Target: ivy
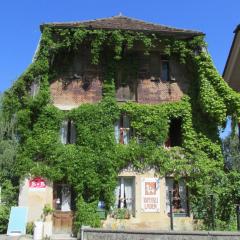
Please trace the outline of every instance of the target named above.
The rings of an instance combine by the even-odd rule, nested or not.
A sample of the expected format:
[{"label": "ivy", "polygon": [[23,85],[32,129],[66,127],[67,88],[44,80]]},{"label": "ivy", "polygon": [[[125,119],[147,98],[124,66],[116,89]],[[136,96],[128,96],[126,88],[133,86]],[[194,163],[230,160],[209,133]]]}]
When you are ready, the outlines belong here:
[{"label": "ivy", "polygon": [[[215,195],[217,204],[216,209],[221,226],[226,226],[231,220],[226,213],[233,212],[233,206],[225,203],[231,199],[231,203],[239,197],[240,193],[231,188],[232,183],[235,187],[234,179],[240,179],[239,174],[235,172],[229,173],[224,172],[220,141],[217,132],[217,126],[224,124],[227,114],[240,118],[240,101],[239,94],[230,89],[217,72],[208,53],[201,51],[206,45],[202,37],[196,37],[191,40],[181,40],[159,36],[155,34],[115,30],[93,30],[80,27],[69,29],[44,27],[40,45],[35,61],[5,94],[3,108],[6,116],[18,118],[17,129],[20,140],[20,146],[18,150],[16,173],[20,176],[28,174],[44,176],[54,181],[62,180],[71,184],[77,194],[76,226],[83,224],[89,224],[93,226],[99,226],[99,220],[96,214],[96,203],[100,200],[105,201],[108,211],[114,202],[114,192],[119,171],[129,166],[138,171],[142,171],[151,167],[157,170],[160,176],[171,175],[177,178],[186,176],[191,193],[191,206],[196,215],[207,210],[206,202],[211,192]],[[192,77],[189,93],[178,102],[153,105],[133,103],[117,104],[115,97],[115,79],[117,67],[122,66],[134,76],[136,76],[137,63],[128,58],[126,52],[134,48],[135,44],[142,44],[147,55],[154,47],[161,46],[165,54],[178,60],[183,66],[187,68]],[[99,65],[104,61],[103,100],[96,104],[84,104],[66,113],[54,107],[51,102],[49,87],[53,74],[52,65],[58,53],[79,52],[82,46],[90,49],[92,64]],[[131,124],[135,131],[135,135],[128,145],[117,145],[114,138],[114,124],[119,117],[121,113],[127,113],[131,120]],[[165,149],[163,145],[167,138],[171,120],[177,118],[182,120],[182,146]],[[71,119],[75,122],[77,131],[77,144],[62,145],[59,138],[59,130],[64,119]],[[40,90],[37,96],[31,97],[29,93],[31,84],[38,79],[40,83]],[[200,214],[207,224],[209,215]]]}]

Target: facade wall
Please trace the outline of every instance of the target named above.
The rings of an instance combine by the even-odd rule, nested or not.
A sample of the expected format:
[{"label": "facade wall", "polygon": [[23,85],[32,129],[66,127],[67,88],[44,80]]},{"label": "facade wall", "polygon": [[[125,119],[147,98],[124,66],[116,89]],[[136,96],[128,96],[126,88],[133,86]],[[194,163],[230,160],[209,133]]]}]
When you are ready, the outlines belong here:
[{"label": "facade wall", "polygon": [[[185,66],[180,64],[173,60],[169,61],[170,68],[169,71],[170,77],[170,81],[161,81],[161,77],[159,81],[152,81],[153,75],[152,77],[151,72],[147,74],[147,77],[143,76],[137,81],[139,82],[137,90],[137,101],[140,103],[148,103],[153,104],[162,103],[166,102],[179,101],[182,97],[188,90],[190,78],[185,68]],[[150,71],[149,69],[146,71]],[[159,65],[160,68],[160,62]]]},{"label": "facade wall", "polygon": [[[42,189],[30,189],[29,184],[30,178],[26,178],[21,182],[19,194],[18,205],[21,207],[27,207],[28,209],[28,222],[33,222],[38,221],[43,219],[42,217],[43,209],[46,204],[49,204],[51,208],[52,207],[52,203],[53,193],[52,183],[48,181],[46,181],[46,188]],[[52,233],[52,221],[51,216],[48,216],[45,221],[44,226],[44,236],[47,235],[51,235]]]},{"label": "facade wall", "polygon": [[78,53],[68,53],[62,54],[56,57],[54,61],[53,67],[54,71],[58,73],[54,80],[50,83],[50,91],[52,99],[53,104],[57,107],[63,110],[69,110],[78,106],[84,103],[96,103],[102,99],[102,71],[98,66],[91,64],[91,59],[89,51],[85,49],[81,49]]},{"label": "facade wall", "polygon": [[223,77],[224,79],[229,85],[231,87],[236,91],[240,92],[240,70],[239,66],[240,60],[240,31],[239,31],[235,33],[235,38],[232,44],[232,48],[230,51],[229,59],[228,60]]},{"label": "facade wall", "polygon": [[[186,92],[187,92],[190,80],[190,76],[187,72],[186,66],[179,63],[173,59],[169,59],[169,81],[163,81],[161,78],[161,51],[151,53],[151,55],[146,57],[142,54],[136,54],[136,58],[138,58],[139,64],[136,79],[133,79],[132,76],[127,76],[123,66],[118,68],[118,72],[116,78],[116,99],[119,101],[136,101],[140,103],[153,104],[175,101],[179,101]],[[57,107],[63,110],[69,110],[78,106],[84,103],[98,103],[102,98],[102,84],[104,77],[104,67],[92,65],[90,61],[90,55],[86,53],[71,58],[67,67],[62,63],[57,64],[56,68],[63,72],[50,84],[50,90],[53,104]],[[125,82],[123,86],[121,86],[121,81]]]},{"label": "facade wall", "polygon": [[84,80],[81,79],[75,80],[70,81],[66,86],[61,78],[53,82],[50,87],[51,95],[53,104],[60,109],[65,110],[69,110],[73,108],[75,108],[84,103],[94,103],[99,102],[102,98],[102,84],[100,80],[96,77],[92,77],[89,85],[87,89],[85,91],[84,86]]},{"label": "facade wall", "polygon": [[[115,219],[109,215],[103,223],[103,228],[116,230],[117,229],[139,230],[143,229],[150,230],[170,230],[170,219],[168,215],[166,204],[167,199],[166,198],[166,185],[165,178],[160,178],[160,183],[159,187],[160,187],[159,193],[160,205],[160,212],[143,212],[141,202],[143,197],[142,190],[142,180],[145,178],[155,178],[158,176],[154,170],[150,170],[140,173],[135,172],[130,169],[124,171],[119,174],[119,177],[134,177],[135,179],[135,212],[134,216],[131,216],[130,219]],[[193,230],[194,226],[194,222],[192,217],[174,217],[174,230],[179,230],[184,231],[189,230]]]}]

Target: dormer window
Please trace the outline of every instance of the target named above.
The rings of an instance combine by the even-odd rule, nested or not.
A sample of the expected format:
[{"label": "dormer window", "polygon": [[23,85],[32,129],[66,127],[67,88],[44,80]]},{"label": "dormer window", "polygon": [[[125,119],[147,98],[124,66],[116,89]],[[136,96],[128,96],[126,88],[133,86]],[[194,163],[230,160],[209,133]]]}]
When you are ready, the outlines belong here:
[{"label": "dormer window", "polygon": [[124,144],[128,144],[130,139],[131,134],[130,123],[129,117],[125,114],[122,114],[120,118],[115,124],[115,138],[117,143]]},{"label": "dormer window", "polygon": [[74,144],[76,141],[76,128],[75,123],[71,120],[67,120],[63,121],[61,128],[61,140],[62,144]]}]

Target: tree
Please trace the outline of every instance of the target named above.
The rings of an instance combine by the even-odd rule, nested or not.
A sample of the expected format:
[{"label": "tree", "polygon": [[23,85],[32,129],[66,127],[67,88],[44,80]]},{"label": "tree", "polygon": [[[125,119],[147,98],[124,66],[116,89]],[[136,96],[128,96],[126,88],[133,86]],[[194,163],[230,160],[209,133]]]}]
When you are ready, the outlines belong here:
[{"label": "tree", "polygon": [[225,161],[225,165],[226,169],[230,170],[231,169],[240,170],[240,146],[239,139],[238,135],[234,133],[235,134],[231,134],[224,139],[223,142],[223,152]]},{"label": "tree", "polygon": [[16,203],[17,192],[14,186],[18,184],[18,181],[14,173],[14,166],[16,158],[17,150],[17,143],[15,135],[14,130],[15,125],[14,120],[7,121],[2,110],[1,105],[2,99],[2,95],[0,95],[0,188],[1,192],[0,197],[0,233],[4,233],[6,230],[8,220],[10,211],[10,207]]}]

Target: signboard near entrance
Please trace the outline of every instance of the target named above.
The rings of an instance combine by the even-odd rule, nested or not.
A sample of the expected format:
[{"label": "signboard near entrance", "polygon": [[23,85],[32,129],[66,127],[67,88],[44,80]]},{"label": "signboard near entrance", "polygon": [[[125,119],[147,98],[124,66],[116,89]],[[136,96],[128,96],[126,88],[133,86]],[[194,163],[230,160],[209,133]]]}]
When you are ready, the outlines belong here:
[{"label": "signboard near entrance", "polygon": [[27,218],[28,210],[26,207],[11,207],[11,209],[9,221],[7,233],[7,235],[14,236],[25,235],[26,233]]},{"label": "signboard near entrance", "polygon": [[46,183],[44,179],[40,177],[35,177],[37,178],[30,179],[29,182],[29,189],[32,191],[45,190],[46,188]]},{"label": "signboard near entrance", "polygon": [[160,182],[159,178],[142,178],[141,195],[141,208],[143,212],[160,212],[160,186],[159,182]]}]

